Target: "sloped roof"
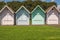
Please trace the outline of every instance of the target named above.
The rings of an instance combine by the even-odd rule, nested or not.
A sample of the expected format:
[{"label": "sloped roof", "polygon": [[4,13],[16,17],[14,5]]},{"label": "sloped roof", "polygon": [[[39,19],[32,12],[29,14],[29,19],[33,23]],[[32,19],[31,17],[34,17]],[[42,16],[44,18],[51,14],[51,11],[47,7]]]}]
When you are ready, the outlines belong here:
[{"label": "sloped roof", "polygon": [[16,13],[20,10],[22,9],[20,8],[24,8],[28,13],[31,13],[27,10],[29,9],[26,9],[23,5],[14,13]]},{"label": "sloped roof", "polygon": [[7,8],[13,13],[15,12],[7,5],[6,5],[0,10],[0,14],[5,8]]},{"label": "sloped roof", "polygon": [[46,10],[46,14],[47,13],[54,8],[59,12],[59,11],[55,5],[54,5],[50,7]]},{"label": "sloped roof", "polygon": [[[45,17],[45,13],[46,13],[38,4],[35,9],[31,12],[33,16],[32,17],[33,19],[36,15],[38,13],[43,17]],[[37,12],[36,14],[36,10]],[[34,13],[33,14],[33,12],[34,12]]]},{"label": "sloped roof", "polygon": [[43,8],[39,6],[41,5],[37,5],[33,11],[30,13],[32,13],[39,7],[44,13],[46,12],[42,9]]}]

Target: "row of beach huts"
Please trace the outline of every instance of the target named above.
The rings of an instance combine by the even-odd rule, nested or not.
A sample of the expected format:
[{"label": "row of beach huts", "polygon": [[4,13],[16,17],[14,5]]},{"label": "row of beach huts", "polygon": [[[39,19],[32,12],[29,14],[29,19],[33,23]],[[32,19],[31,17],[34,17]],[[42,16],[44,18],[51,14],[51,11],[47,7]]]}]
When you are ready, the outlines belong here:
[{"label": "row of beach huts", "polygon": [[45,11],[44,11],[42,7],[39,6],[41,5],[37,5],[35,9],[34,7],[34,10],[31,12],[30,12],[23,6],[22,6],[15,12],[7,5],[5,5],[0,11],[0,25],[46,25],[44,24],[52,25],[56,25],[60,24],[60,13],[56,6],[54,5],[50,7]]}]

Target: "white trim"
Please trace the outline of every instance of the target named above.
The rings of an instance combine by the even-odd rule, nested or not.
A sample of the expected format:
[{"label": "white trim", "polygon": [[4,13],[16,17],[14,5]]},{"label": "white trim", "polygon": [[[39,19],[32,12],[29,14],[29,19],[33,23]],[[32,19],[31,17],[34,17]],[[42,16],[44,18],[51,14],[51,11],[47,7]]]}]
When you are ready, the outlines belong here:
[{"label": "white trim", "polygon": [[24,8],[29,14],[31,13],[27,10],[29,9],[27,9],[23,6],[22,6],[14,13],[16,13],[20,10],[22,9],[20,8]]},{"label": "white trim", "polygon": [[50,12],[54,7],[59,13],[59,11],[55,5],[53,5],[50,9],[46,11],[47,13]]},{"label": "white trim", "polygon": [[0,11],[0,14],[6,7],[13,13],[15,12],[9,7],[7,6],[9,5],[5,5]]},{"label": "white trim", "polygon": [[39,6],[41,5],[38,5],[34,8],[36,9],[32,9],[34,10],[30,13],[32,13],[39,7],[45,14],[46,12]]}]

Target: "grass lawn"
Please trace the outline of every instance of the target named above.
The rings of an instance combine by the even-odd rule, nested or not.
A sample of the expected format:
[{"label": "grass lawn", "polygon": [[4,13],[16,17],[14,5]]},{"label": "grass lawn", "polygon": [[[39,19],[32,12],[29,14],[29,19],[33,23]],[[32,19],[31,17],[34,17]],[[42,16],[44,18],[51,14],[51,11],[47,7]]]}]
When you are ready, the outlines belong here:
[{"label": "grass lawn", "polygon": [[60,40],[60,27],[58,26],[0,26],[0,40]]}]

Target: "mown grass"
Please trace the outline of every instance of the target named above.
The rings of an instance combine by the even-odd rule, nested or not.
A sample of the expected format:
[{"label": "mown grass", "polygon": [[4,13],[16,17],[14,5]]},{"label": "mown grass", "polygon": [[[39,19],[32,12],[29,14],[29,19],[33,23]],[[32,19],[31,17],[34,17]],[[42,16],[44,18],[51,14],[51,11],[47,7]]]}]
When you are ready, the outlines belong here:
[{"label": "mown grass", "polygon": [[46,26],[0,26],[0,40],[60,40],[60,27],[56,26],[48,26],[44,25]]}]

